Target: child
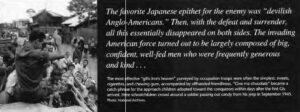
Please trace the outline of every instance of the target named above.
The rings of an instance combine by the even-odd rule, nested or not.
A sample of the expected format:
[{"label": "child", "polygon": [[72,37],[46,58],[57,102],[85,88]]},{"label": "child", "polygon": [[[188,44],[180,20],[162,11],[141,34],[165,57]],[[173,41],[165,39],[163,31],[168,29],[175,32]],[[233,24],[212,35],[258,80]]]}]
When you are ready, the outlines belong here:
[{"label": "child", "polygon": [[90,76],[89,71],[88,65],[88,61],[86,58],[83,62],[83,66],[82,67],[81,72],[84,76],[85,77],[89,77]]},{"label": "child", "polygon": [[83,68],[82,67],[80,63],[79,58],[75,57],[77,58],[74,58],[74,63],[73,63],[75,67],[74,72],[76,73],[77,72],[81,72],[79,71]]}]

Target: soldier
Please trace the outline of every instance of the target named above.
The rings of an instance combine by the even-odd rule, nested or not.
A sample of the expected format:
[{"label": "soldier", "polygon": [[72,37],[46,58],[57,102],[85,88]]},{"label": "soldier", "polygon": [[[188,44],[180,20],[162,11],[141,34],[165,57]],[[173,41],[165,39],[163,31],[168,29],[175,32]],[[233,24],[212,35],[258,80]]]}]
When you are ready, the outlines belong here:
[{"label": "soldier", "polygon": [[[42,45],[44,41],[45,37],[45,34],[38,31],[34,31],[30,34],[29,39],[30,40],[23,45],[25,46],[21,46],[16,49],[16,60],[15,58],[16,75],[18,80],[11,80],[12,82],[16,82],[12,92],[8,93],[4,91],[6,93],[0,93],[2,94],[9,94],[13,96],[15,101],[21,101],[31,103],[37,103],[43,100],[44,96],[47,94],[47,90],[43,90],[40,84],[40,83],[46,75],[46,70],[47,66],[45,66],[48,61],[50,60],[54,60],[59,59],[64,57],[63,55],[56,53],[51,53],[42,50]],[[6,99],[8,98],[2,98],[6,95],[2,95],[0,99]],[[48,76],[44,79],[49,79],[50,76]],[[6,102],[2,102],[0,103],[4,103]]]}]

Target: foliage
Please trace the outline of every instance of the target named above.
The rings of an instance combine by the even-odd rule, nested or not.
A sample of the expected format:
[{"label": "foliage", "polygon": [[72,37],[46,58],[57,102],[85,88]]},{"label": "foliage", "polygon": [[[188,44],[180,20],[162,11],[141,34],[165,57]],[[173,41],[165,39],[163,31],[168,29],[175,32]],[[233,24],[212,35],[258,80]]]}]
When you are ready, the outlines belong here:
[{"label": "foliage", "polygon": [[67,7],[71,12],[75,12],[76,15],[79,15],[79,19],[82,20],[86,19],[89,20],[97,20],[97,0],[71,0],[71,1],[68,7]]}]

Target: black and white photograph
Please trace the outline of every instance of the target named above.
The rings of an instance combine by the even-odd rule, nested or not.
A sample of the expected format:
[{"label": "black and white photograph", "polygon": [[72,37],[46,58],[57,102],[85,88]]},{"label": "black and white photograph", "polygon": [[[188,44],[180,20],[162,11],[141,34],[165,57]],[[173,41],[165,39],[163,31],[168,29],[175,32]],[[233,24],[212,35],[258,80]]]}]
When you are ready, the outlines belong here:
[{"label": "black and white photograph", "polygon": [[97,69],[98,65],[97,46],[98,42],[97,31],[97,0],[0,0],[0,112],[97,112],[98,108],[98,73]]}]

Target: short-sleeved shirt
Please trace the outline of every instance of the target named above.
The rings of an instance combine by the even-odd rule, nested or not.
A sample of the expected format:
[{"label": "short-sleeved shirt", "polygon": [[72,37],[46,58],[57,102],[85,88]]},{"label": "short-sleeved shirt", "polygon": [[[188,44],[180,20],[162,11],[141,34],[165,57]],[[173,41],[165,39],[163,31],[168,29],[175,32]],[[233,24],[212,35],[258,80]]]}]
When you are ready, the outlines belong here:
[{"label": "short-sleeved shirt", "polygon": [[75,64],[77,63],[73,63],[75,66],[75,70],[74,68],[75,74],[77,72],[81,72],[82,68],[82,67],[79,63]]},{"label": "short-sleeved shirt", "polygon": [[47,63],[49,58],[49,54],[47,51],[43,51],[40,49],[36,49],[29,43],[25,43],[25,45],[21,47],[17,48],[15,66],[16,64],[16,70],[18,78],[18,83],[22,89],[23,88],[29,90],[35,90],[37,87],[38,89],[39,84],[42,80],[45,75],[46,77],[46,63]]},{"label": "short-sleeved shirt", "polygon": [[86,65],[86,67],[82,67],[81,72],[83,75],[86,75],[86,77],[89,77],[89,69]]}]

